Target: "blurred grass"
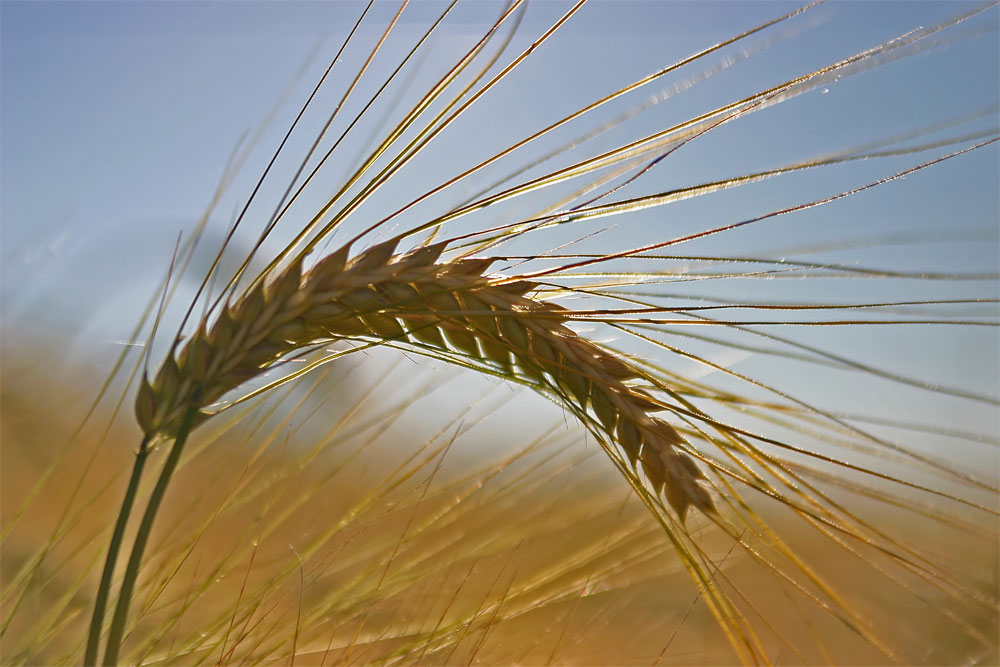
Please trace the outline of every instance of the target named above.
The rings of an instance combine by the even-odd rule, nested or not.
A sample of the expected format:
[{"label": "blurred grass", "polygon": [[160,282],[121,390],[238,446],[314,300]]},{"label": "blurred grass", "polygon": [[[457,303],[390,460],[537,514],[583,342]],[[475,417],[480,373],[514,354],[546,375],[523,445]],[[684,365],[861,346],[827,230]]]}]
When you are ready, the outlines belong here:
[{"label": "blurred grass", "polygon": [[[202,433],[185,459],[156,531],[136,599],[135,622],[122,653],[128,664],[290,664],[329,664],[730,664],[735,659],[676,556],[647,511],[607,465],[597,447],[581,447],[581,434],[559,422],[514,450],[481,423],[509,418],[510,391],[485,389],[481,405],[437,421],[438,432],[419,438],[420,392],[388,391],[392,376],[360,377],[357,367],[285,393],[233,421]],[[98,571],[136,434],[127,419],[116,422],[102,445],[100,427],[85,429],[46,487],[3,544],[4,619],[20,606],[3,639],[4,664],[66,664],[78,661]],[[969,617],[962,604],[912,576],[900,578],[910,591],[887,582],[883,574],[796,524],[802,520],[771,510],[762,515],[845,598],[858,599],[882,638],[927,665],[995,661],[966,633],[957,633],[946,613],[956,614],[987,641],[995,629],[989,617]],[[61,361],[55,369],[50,348],[4,348],[2,518],[5,528],[35,482],[69,439],[99,374]],[[885,658],[831,614],[825,613],[703,521],[689,526],[716,564],[721,584],[751,602],[753,610],[781,633],[764,639],[776,662],[882,664]],[[967,534],[881,508],[866,517],[908,543],[951,561],[975,594],[990,598],[997,587],[997,547],[981,534]],[[55,533],[44,563],[26,582],[15,578]],[[755,545],[780,571],[792,571],[759,543]],[[359,384],[384,394],[377,402],[356,393]],[[440,368],[423,388],[450,381]],[[873,552],[869,563],[893,571]]]}]

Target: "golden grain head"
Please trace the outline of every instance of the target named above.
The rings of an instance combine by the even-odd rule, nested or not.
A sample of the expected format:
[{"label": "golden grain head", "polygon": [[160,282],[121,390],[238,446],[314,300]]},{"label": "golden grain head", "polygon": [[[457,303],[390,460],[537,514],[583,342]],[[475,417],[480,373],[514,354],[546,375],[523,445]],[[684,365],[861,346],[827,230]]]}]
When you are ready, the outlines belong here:
[{"label": "golden grain head", "polygon": [[223,308],[212,324],[204,322],[176,355],[169,354],[151,383],[143,379],[135,405],[137,420],[147,437],[175,435],[187,410],[203,408],[257,375],[285,356],[324,341],[357,338],[405,342],[458,353],[497,366],[560,399],[578,414],[593,414],[606,441],[616,443],[633,469],[640,464],[650,484],[658,493],[665,488],[667,500],[682,519],[691,505],[706,513],[714,510],[713,498],[700,482],[705,476],[683,448],[684,440],[669,423],[653,415],[668,408],[636,383],[643,374],[610,351],[582,337],[565,325],[568,310],[528,295],[535,285],[529,281],[512,281],[484,275],[493,260],[480,258],[439,261],[446,244],[429,245],[404,254],[394,254],[398,241],[390,239],[348,260],[349,247],[340,249],[303,274],[300,259],[268,281],[259,281],[235,302]]}]

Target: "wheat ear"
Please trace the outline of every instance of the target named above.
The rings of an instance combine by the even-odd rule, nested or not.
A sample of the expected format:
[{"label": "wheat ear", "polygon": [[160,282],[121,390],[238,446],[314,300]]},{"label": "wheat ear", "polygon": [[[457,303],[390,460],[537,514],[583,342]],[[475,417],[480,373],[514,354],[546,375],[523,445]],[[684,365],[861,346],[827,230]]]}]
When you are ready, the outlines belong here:
[{"label": "wheat ear", "polygon": [[170,353],[151,384],[144,378],[135,404],[138,422],[148,437],[174,435],[189,408],[204,408],[286,355],[325,340],[352,337],[407,341],[442,350],[452,350],[511,369],[585,413],[591,410],[604,434],[617,443],[633,467],[640,463],[651,485],[665,496],[682,520],[691,505],[705,512],[714,510],[712,498],[703,484],[704,475],[690,456],[682,451],[684,440],[670,424],[652,414],[666,408],[633,382],[641,375],[633,366],[565,326],[568,310],[527,296],[536,283],[488,278],[484,273],[493,259],[463,259],[438,263],[446,244],[429,245],[404,254],[395,254],[396,239],[373,247],[351,259],[347,245],[303,274],[301,258],[266,284],[263,280],[222,311],[210,327],[204,323],[176,355]]}]

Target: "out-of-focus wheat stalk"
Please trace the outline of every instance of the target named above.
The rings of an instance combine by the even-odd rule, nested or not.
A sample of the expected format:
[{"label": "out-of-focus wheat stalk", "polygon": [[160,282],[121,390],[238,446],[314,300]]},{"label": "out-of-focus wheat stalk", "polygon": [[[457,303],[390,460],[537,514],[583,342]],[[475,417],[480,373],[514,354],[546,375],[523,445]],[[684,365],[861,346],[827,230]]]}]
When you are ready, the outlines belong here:
[{"label": "out-of-focus wheat stalk", "polygon": [[[106,633],[105,662],[285,662],[447,663],[477,660],[494,628],[516,628],[520,617],[547,614],[567,627],[592,586],[627,588],[643,581],[642,567],[688,573],[699,590],[687,608],[705,604],[737,658],[745,663],[836,661],[839,632],[857,638],[865,660],[905,662],[915,659],[905,640],[874,625],[866,579],[932,603],[966,656],[995,655],[996,596],[945,556],[870,518],[866,503],[916,515],[918,521],[988,542],[996,536],[996,480],[873,433],[854,420],[719,364],[680,340],[710,342],[731,350],[751,349],[808,365],[848,368],[910,386],[921,382],[752,328],[764,324],[840,326],[913,325],[996,326],[995,320],[934,315],[935,306],[983,305],[988,299],[962,298],[822,303],[741,302],[678,307],[649,288],[666,280],[695,278],[696,273],[635,270],[629,262],[662,262],[669,248],[853,197],[981,150],[995,150],[996,128],[955,130],[977,113],[827,155],[705,183],[625,197],[623,193],[681,148],[723,127],[840,79],[948,44],[953,31],[995,9],[980,7],[595,154],[529,177],[530,165],[443,213],[389,229],[425,203],[600,106],[808,11],[812,5],[785,14],[635,81],[480,162],[362,228],[330,254],[321,249],[447,129],[522,66],[586,4],[579,1],[514,58],[503,59],[527,3],[516,0],[379,141],[308,222],[291,220],[292,205],[321,182],[321,168],[386,86],[382,87],[322,156],[325,136],[383,44],[378,40],[302,161],[251,250],[228,276],[221,265],[257,194],[249,196],[180,323],[155,317],[154,338],[169,338],[165,360],[147,377],[148,356],[133,365],[137,420],[143,436],[96,590],[84,660],[93,665]],[[294,447],[298,471],[260,464],[300,421],[316,423],[309,404],[326,385],[319,381],[299,400],[296,385],[331,372],[333,361],[378,347],[393,348],[532,387],[580,419],[627,482],[629,497],[602,489],[579,516],[545,485],[541,439],[503,460],[435,481],[468,424],[457,417],[396,466],[373,459],[385,476],[369,488],[359,488],[341,514],[316,508],[331,481],[367,452],[368,436],[344,437],[349,414]],[[525,246],[553,229],[622,216],[773,179],[854,162],[915,156],[916,162],[848,188],[686,234],[591,254]],[[4,633],[19,618],[18,659],[27,659],[76,620],[69,601],[86,590],[81,577],[35,625],[19,620],[69,522],[61,521],[52,537],[4,586]],[[188,457],[216,456],[187,515],[177,514],[156,551],[145,553],[159,511],[176,500],[166,490]],[[591,507],[601,538],[580,538],[577,550],[549,549],[550,569],[533,563],[520,578],[506,570],[521,543],[541,542],[564,521],[585,521]],[[174,582],[218,516],[234,522],[244,512],[257,513],[251,525],[182,590]],[[328,520],[291,554],[258,555],[258,544],[311,514]],[[482,211],[551,191],[540,210],[469,230],[460,226]],[[687,259],[717,264],[761,262],[769,268],[891,275],[859,267],[726,256]],[[167,280],[136,333],[166,306],[197,245],[200,230],[179,248]],[[689,358],[738,384],[704,382],[669,369],[661,355]],[[214,603],[211,583],[224,575],[242,578],[233,604]],[[225,455],[225,434],[244,432],[261,443],[253,453]],[[50,482],[47,472],[4,529],[9,536]],[[162,442],[168,451],[154,487],[145,483],[145,464]],[[287,225],[293,240],[254,269],[271,236]],[[877,311],[876,317],[798,320],[798,312]],[[350,441],[355,451],[316,473],[304,468]],[[580,332],[583,325],[604,327],[625,339],[619,349]],[[963,400],[995,405],[996,398],[957,388],[925,387]],[[451,4],[386,80],[387,86],[450,13]],[[716,319],[719,310],[782,312],[779,318]],[[550,517],[517,501],[532,488],[552,505]],[[717,326],[746,336],[730,341],[677,328]],[[195,602],[203,604],[198,635],[178,632]],[[837,569],[840,559],[861,562],[855,585]],[[117,578],[121,581],[113,619],[105,625],[105,609]],[[407,409],[409,400],[374,412],[390,422]],[[133,505],[147,501],[135,534],[128,530]],[[125,569],[118,567],[118,551],[131,535],[133,548]],[[726,566],[734,555],[755,573],[748,579]],[[669,657],[671,634],[658,655],[643,654],[645,663]],[[751,336],[787,346],[782,351],[758,347]],[[358,252],[351,250],[385,232],[393,236]],[[696,82],[739,61],[746,53],[689,81]],[[404,2],[382,36],[389,37],[408,5]],[[700,510],[695,526],[684,522],[689,505]],[[67,648],[62,660],[77,660],[82,645]],[[730,418],[733,407],[761,425]],[[932,310],[929,316],[909,316],[914,306]],[[838,555],[819,558],[816,543]],[[518,263],[487,274],[500,260]],[[574,456],[572,441],[557,456]],[[547,659],[557,661],[558,639]]]}]

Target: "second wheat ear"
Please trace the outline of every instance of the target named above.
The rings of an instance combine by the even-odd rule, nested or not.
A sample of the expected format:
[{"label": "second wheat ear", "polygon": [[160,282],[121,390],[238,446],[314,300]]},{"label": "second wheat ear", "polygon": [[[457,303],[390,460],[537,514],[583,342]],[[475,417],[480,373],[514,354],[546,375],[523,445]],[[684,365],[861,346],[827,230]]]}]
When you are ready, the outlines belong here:
[{"label": "second wheat ear", "polygon": [[[674,427],[654,414],[667,408],[634,382],[642,375],[632,365],[565,326],[569,312],[560,306],[529,297],[536,283],[493,279],[484,274],[492,259],[467,259],[439,262],[445,243],[426,246],[404,254],[395,254],[398,240],[390,240],[350,258],[350,246],[345,246],[303,274],[301,259],[276,275],[270,282],[259,281],[234,303],[224,307],[211,325],[204,322],[176,355],[169,354],[151,383],[143,379],[136,403],[137,419],[146,436],[176,436],[185,414],[192,408],[200,410],[259,374],[284,356],[326,340],[358,337],[388,341],[408,341],[446,351],[452,350],[494,364],[533,382],[577,410],[592,411],[608,439],[616,443],[632,466],[641,465],[652,487],[664,495],[682,521],[691,505],[706,513],[714,511],[713,499],[704,485],[704,473],[684,450],[685,442]],[[209,418],[201,412],[198,421]]]}]

